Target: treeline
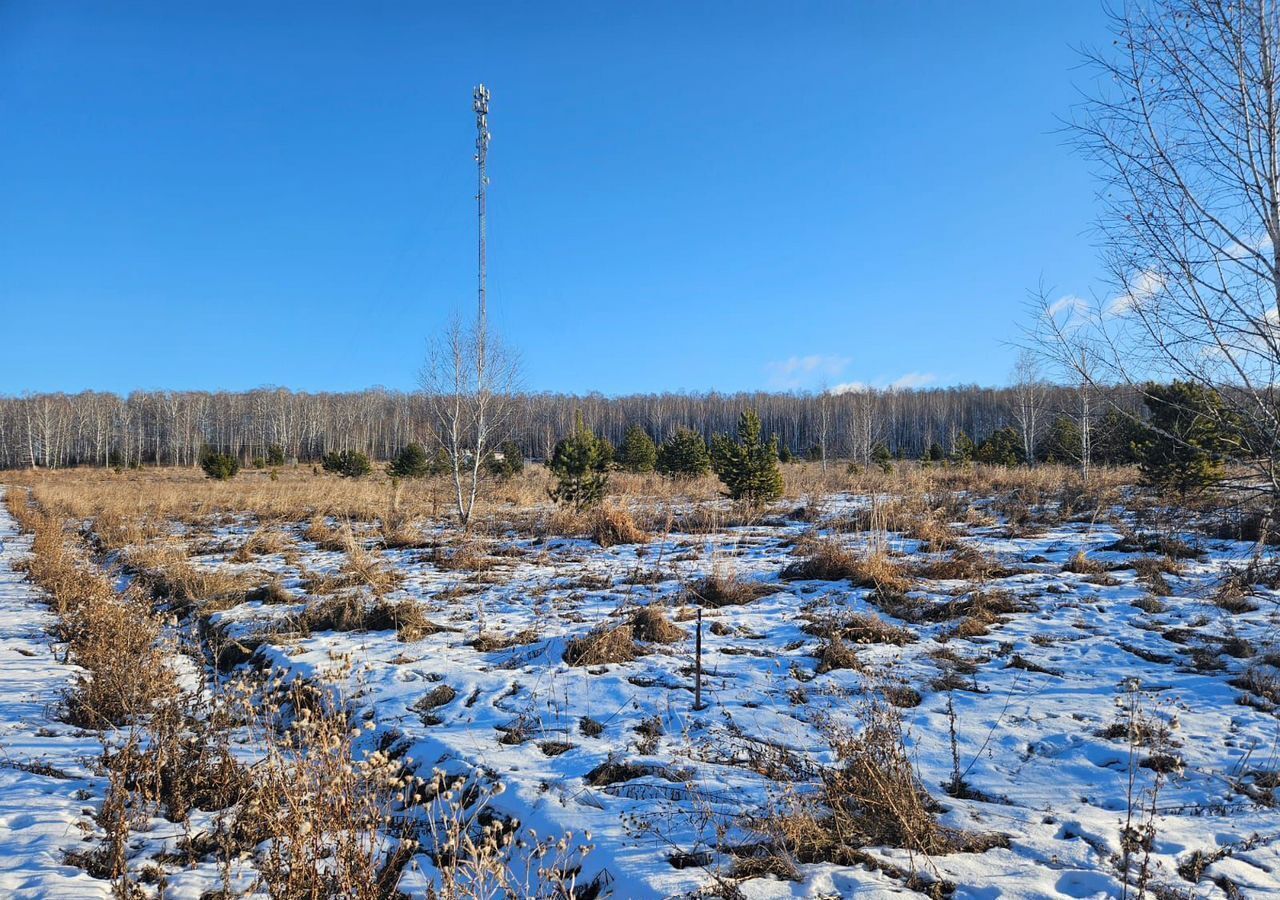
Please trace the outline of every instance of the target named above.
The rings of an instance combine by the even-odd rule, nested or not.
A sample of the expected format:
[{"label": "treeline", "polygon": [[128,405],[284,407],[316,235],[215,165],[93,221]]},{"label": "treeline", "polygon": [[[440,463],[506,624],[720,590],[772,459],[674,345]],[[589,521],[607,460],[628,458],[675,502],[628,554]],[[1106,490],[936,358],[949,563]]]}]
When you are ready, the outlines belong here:
[{"label": "treeline", "polygon": [[[138,391],[125,397],[103,392],[53,393],[0,398],[0,468],[145,465],[195,465],[208,447],[244,462],[272,458],[312,462],[331,452],[358,451],[377,459],[390,459],[408,443],[433,444],[429,407],[422,395],[379,389],[348,393],[304,393],[275,387],[242,392]],[[658,442],[687,427],[709,440],[716,434],[733,432],[743,409],[755,409],[766,435],[776,436],[782,449],[798,456],[821,454],[869,463],[878,446],[901,458],[920,458],[937,446],[949,453],[967,441],[980,443],[1002,428],[1017,427],[1027,416],[1027,387],[998,389],[971,386],[934,389],[852,392],[835,395],[780,393],[604,395],[527,394],[520,397],[510,437],[530,459],[549,459],[558,440],[572,431],[577,413],[601,438],[620,445],[630,426],[640,425]],[[1039,431],[1060,416],[1079,416],[1080,396],[1074,388],[1036,384],[1034,394]],[[1126,408],[1141,409],[1138,399],[1115,396]],[[1098,416],[1106,404],[1093,397]]]}]

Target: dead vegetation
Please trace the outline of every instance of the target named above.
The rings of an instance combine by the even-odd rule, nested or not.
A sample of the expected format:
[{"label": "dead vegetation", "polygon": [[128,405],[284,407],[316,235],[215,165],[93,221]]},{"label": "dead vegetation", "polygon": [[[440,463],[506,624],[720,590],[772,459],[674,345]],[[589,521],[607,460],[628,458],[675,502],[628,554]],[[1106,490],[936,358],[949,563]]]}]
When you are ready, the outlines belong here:
[{"label": "dead vegetation", "polygon": [[803,626],[802,630],[806,633],[830,640],[836,638],[842,641],[857,644],[888,644],[900,646],[917,641],[916,634],[908,628],[892,625],[877,615],[858,613],[845,613],[817,618]]},{"label": "dead vegetation", "polygon": [[664,614],[661,608],[653,605],[648,605],[637,610],[631,621],[634,636],[637,640],[648,643],[660,643],[664,644],[677,643],[685,639],[687,635],[684,630],[670,621]]},{"label": "dead vegetation", "polygon": [[67,643],[66,656],[83,670],[65,700],[66,720],[81,727],[96,728],[130,725],[148,713],[155,702],[176,692],[174,678],[158,645],[162,629],[145,598],[137,591],[116,592],[112,579],[97,569],[74,539],[64,532],[61,522],[46,513],[21,508],[21,521],[33,530],[32,552],[26,568],[32,581],[46,591],[57,619],[56,636]]},{"label": "dead vegetation", "polygon": [[895,708],[870,700],[859,706],[859,728],[851,731],[828,723],[824,729],[839,762],[819,769],[814,791],[789,791],[780,799],[778,810],[752,820],[752,826],[767,839],[739,860],[737,875],[769,872],[795,878],[797,864],[823,862],[855,866],[867,860],[863,847],[896,847],[928,856],[957,852],[979,852],[1008,843],[999,835],[970,835],[943,827],[937,820],[939,808],[921,784],[905,748],[900,717]]},{"label": "dead vegetation", "polygon": [[780,585],[743,578],[735,572],[714,568],[710,574],[684,588],[684,601],[712,608],[744,605],[781,590]]},{"label": "dead vegetation", "polygon": [[627,662],[637,658],[644,652],[636,643],[633,623],[627,621],[619,624],[602,623],[580,637],[572,638],[566,642],[563,659],[569,665],[586,667]]},{"label": "dead vegetation", "polygon": [[863,552],[853,550],[832,539],[816,539],[806,543],[804,559],[790,564],[783,569],[781,577],[787,580],[822,580],[826,581],[849,580],[854,586],[901,594],[911,588],[911,582],[898,562],[881,549]]}]

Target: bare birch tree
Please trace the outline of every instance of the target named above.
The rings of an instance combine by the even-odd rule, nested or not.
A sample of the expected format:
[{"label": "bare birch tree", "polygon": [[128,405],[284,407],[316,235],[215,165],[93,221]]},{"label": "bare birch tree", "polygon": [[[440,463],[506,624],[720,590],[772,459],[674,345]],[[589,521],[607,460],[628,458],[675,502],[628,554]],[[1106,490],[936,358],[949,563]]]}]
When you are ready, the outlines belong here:
[{"label": "bare birch tree", "polygon": [[1088,302],[1072,297],[1042,301],[1036,328],[1038,342],[1085,385],[1127,384],[1140,390],[1147,380],[1183,380],[1218,393],[1224,401],[1217,425],[1234,440],[1234,454],[1251,468],[1248,479],[1234,484],[1280,496],[1277,464],[1280,435],[1276,389],[1280,366],[1280,95],[1276,65],[1280,24],[1274,0],[1158,0],[1125,5],[1113,14],[1114,47],[1086,55],[1098,80],[1073,125],[1081,149],[1096,165],[1104,184],[1099,231],[1110,282],[1104,296]]},{"label": "bare birch tree", "polygon": [[474,326],[465,326],[458,319],[430,346],[427,361],[421,372],[420,383],[426,397],[435,433],[449,460],[458,517],[464,530],[470,527],[483,476],[485,458],[508,435],[516,405],[518,364],[513,354],[488,331],[483,319],[478,319]]},{"label": "bare birch tree", "polygon": [[1012,383],[1015,401],[1013,416],[1023,446],[1025,458],[1029,466],[1034,466],[1037,440],[1042,426],[1041,416],[1047,391],[1041,374],[1039,356],[1032,351],[1024,349],[1018,356],[1013,370]]}]

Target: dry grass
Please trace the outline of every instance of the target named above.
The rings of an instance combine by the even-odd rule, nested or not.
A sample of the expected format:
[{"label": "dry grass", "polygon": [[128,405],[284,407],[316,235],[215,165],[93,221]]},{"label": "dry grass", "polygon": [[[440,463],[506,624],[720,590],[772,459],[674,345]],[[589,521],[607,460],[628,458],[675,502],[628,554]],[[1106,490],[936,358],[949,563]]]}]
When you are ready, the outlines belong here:
[{"label": "dry grass", "polygon": [[781,574],[782,578],[790,580],[848,580],[856,587],[872,588],[881,591],[901,593],[910,589],[912,585],[899,563],[882,550],[859,552],[848,548],[833,539],[818,539],[807,542],[805,559],[786,565]]},{"label": "dry grass", "polygon": [[309,604],[297,618],[298,628],[306,633],[321,631],[347,632],[396,630],[399,640],[412,642],[445,629],[429,621],[419,604],[412,600],[393,602],[379,599],[371,602],[358,594],[348,592],[337,596],[320,599]]},{"label": "dry grass", "polygon": [[843,640],[837,631],[832,634],[820,644],[816,654],[818,661],[817,674],[824,674],[833,670],[844,669],[856,671],[862,671],[863,667],[854,649],[849,647]]},{"label": "dry grass", "polygon": [[920,577],[936,580],[958,580],[981,581],[1003,578],[1018,574],[1018,570],[1004,566],[994,557],[968,545],[963,545],[956,548],[949,557],[917,566],[915,570]]},{"label": "dry grass", "polygon": [[172,610],[181,615],[194,611],[206,614],[238,604],[245,599],[250,583],[246,576],[217,569],[198,568],[190,563],[181,547],[173,544],[147,545],[130,551],[125,556],[127,566],[136,572],[138,584],[146,588],[154,599],[166,601]]},{"label": "dry grass", "polygon": [[685,631],[667,619],[660,607],[650,605],[641,608],[633,616],[631,622],[634,637],[638,640],[650,643],[677,643],[688,637]]},{"label": "dry grass", "polygon": [[959,537],[954,527],[935,513],[915,519],[913,524],[903,530],[907,535],[921,542],[921,549],[930,552],[941,552],[954,549],[959,545]]},{"label": "dry grass", "polygon": [[82,727],[99,728],[132,724],[148,713],[156,701],[177,691],[173,674],[165,664],[157,644],[161,629],[147,602],[136,590],[118,594],[110,577],[93,566],[83,549],[68,538],[59,519],[41,512],[24,512],[23,521],[34,530],[32,553],[27,566],[29,578],[46,592],[57,618],[56,635],[67,642],[67,657],[84,670],[65,699],[67,720]]},{"label": "dry grass", "polygon": [[286,532],[275,528],[259,527],[245,540],[230,558],[234,562],[245,563],[264,555],[275,555],[285,553],[294,547],[294,539]]},{"label": "dry grass", "polygon": [[1106,572],[1106,566],[1099,562],[1088,557],[1082,548],[1074,554],[1063,567],[1063,571],[1083,575],[1097,575]]},{"label": "dry grass", "polygon": [[571,666],[593,666],[626,662],[636,659],[643,654],[643,650],[637,646],[632,622],[628,621],[621,624],[602,623],[584,635],[567,640],[563,660]]},{"label": "dry grass", "polygon": [[826,722],[825,729],[838,763],[820,769],[813,790],[794,793],[784,798],[783,808],[751,822],[767,838],[763,847],[758,847],[737,874],[744,875],[761,871],[794,872],[797,864],[824,862],[846,865],[865,863],[871,858],[861,852],[862,847],[894,847],[929,856],[961,851],[974,852],[1008,844],[1002,837],[967,835],[942,826],[937,819],[938,807],[918,779],[904,744],[900,715],[895,708],[874,700],[865,702],[859,710],[861,728],[850,732]]},{"label": "dry grass", "polygon": [[359,544],[353,541],[347,547],[346,556],[341,569],[342,577],[348,585],[369,587],[378,597],[397,588],[404,582],[404,572],[387,565],[376,552],[367,550]]},{"label": "dry grass", "polygon": [[712,608],[743,605],[777,592],[782,588],[778,585],[759,581],[744,579],[735,572],[727,571],[720,567],[714,567],[712,572],[703,578],[686,587],[684,591],[684,601]]},{"label": "dry grass", "polygon": [[588,516],[587,530],[592,540],[604,548],[616,545],[646,543],[650,537],[636,524],[630,512],[622,506],[604,506],[591,511]]},{"label": "dry grass", "polygon": [[317,515],[311,518],[303,534],[304,539],[313,543],[318,549],[344,553],[355,541],[350,523],[346,523],[342,528],[331,527],[323,516]]},{"label": "dry grass", "polygon": [[893,625],[874,614],[849,613],[841,615],[825,617],[807,623],[802,629],[806,633],[831,640],[837,638],[841,641],[856,644],[891,644],[900,646],[917,641],[916,634],[907,628]]}]

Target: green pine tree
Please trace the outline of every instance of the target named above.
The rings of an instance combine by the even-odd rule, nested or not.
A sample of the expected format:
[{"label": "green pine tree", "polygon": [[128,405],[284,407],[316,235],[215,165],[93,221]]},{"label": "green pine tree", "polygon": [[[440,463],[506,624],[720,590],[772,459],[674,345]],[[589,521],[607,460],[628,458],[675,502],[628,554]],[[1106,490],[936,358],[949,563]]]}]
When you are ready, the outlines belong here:
[{"label": "green pine tree", "polygon": [[426,451],[420,444],[410,443],[401,449],[392,462],[388,464],[387,471],[390,476],[397,478],[421,478],[431,474],[432,462]]},{"label": "green pine tree", "polygon": [[645,430],[638,425],[633,425],[628,430],[618,453],[618,461],[625,470],[635,473],[646,473],[654,471],[657,462],[658,450],[653,440]]},{"label": "green pine tree", "polygon": [[952,461],[960,464],[964,464],[972,462],[976,454],[976,447],[972,439],[965,432],[960,431],[955,438],[951,456]]},{"label": "green pine tree", "polygon": [[200,466],[208,478],[215,480],[229,480],[237,474],[240,468],[240,462],[236,456],[217,452],[210,448],[205,448],[202,452],[200,458]]},{"label": "green pine tree", "polygon": [[598,437],[584,424],[580,412],[576,417],[575,429],[571,435],[560,440],[555,447],[548,467],[557,478],[556,486],[549,491],[552,500],[580,511],[598,505],[604,498],[608,483],[607,469],[612,458],[612,446]]},{"label": "green pine tree", "polygon": [[1219,394],[1195,383],[1176,381],[1168,385],[1146,385],[1144,401],[1149,413],[1148,423],[1136,444],[1137,454],[1144,484],[1183,496],[1199,492],[1214,485],[1223,478],[1233,424]]},{"label": "green pine tree", "polygon": [[514,441],[509,440],[502,443],[495,452],[489,454],[486,460],[486,469],[490,475],[505,481],[521,473],[524,467],[524,456],[522,448]]},{"label": "green pine tree", "polygon": [[975,453],[975,459],[979,462],[991,465],[1000,465],[1008,467],[1015,467],[1025,461],[1021,438],[1015,429],[1007,426],[997,430],[979,444]]},{"label": "green pine tree", "polygon": [[326,454],[322,457],[321,464],[324,470],[348,478],[359,478],[372,473],[372,464],[367,455],[361,451],[353,450],[344,450]]},{"label": "green pine tree", "polygon": [[1058,416],[1037,442],[1035,448],[1037,461],[1049,463],[1068,464],[1079,463],[1082,452],[1082,435],[1079,427],[1075,420],[1067,416]]},{"label": "green pine tree", "polygon": [[882,443],[878,443],[872,448],[871,455],[872,461],[886,474],[892,472],[893,468],[892,456],[888,448]]},{"label": "green pine tree", "polygon": [[736,442],[724,435],[717,435],[712,444],[711,452],[712,466],[734,500],[744,500],[756,507],[780,498],[783,488],[783,478],[778,466],[776,437],[766,443],[762,438],[760,418],[753,410],[746,410],[741,414],[738,424],[738,436]]},{"label": "green pine tree", "polygon": [[1132,465],[1139,461],[1137,447],[1144,437],[1144,425],[1134,416],[1110,407],[1092,429],[1091,444],[1092,456],[1096,462],[1106,465]]},{"label": "green pine tree", "polygon": [[700,477],[710,471],[711,463],[706,443],[701,435],[687,428],[680,428],[662,444],[658,451],[656,466],[658,472],[668,477],[678,479],[688,479]]}]

